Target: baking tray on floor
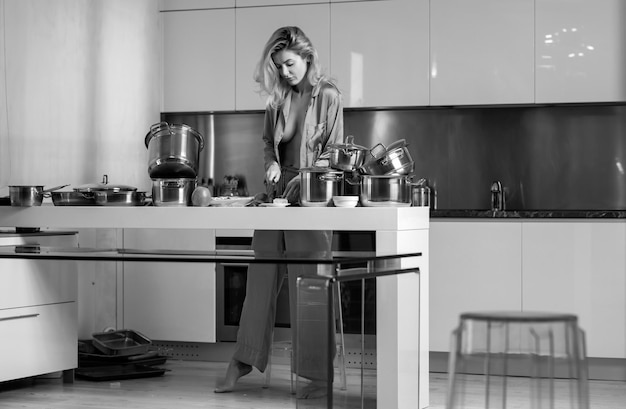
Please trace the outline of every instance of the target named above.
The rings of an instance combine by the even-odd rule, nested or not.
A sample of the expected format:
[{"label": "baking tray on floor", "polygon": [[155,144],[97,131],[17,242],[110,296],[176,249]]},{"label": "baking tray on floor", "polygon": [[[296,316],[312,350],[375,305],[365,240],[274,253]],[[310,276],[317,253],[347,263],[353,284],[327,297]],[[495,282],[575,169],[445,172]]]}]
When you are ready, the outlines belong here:
[{"label": "baking tray on floor", "polygon": [[124,364],[122,365],[110,365],[95,367],[90,367],[78,368],[74,370],[76,378],[94,381],[124,380],[160,376],[169,370],[164,368],[154,367],[146,365],[136,364]]},{"label": "baking tray on floor", "polygon": [[152,343],[149,338],[137,331],[126,329],[121,330],[96,333],[92,334],[93,341],[93,345],[104,354],[122,356],[142,354],[147,353]]},{"label": "baking tray on floor", "polygon": [[157,366],[166,363],[168,356],[160,355],[159,350],[151,350],[144,354],[132,355],[108,355],[95,348],[91,339],[87,339],[78,341],[78,367],[89,367],[111,365],[119,365],[131,363],[137,364]]}]

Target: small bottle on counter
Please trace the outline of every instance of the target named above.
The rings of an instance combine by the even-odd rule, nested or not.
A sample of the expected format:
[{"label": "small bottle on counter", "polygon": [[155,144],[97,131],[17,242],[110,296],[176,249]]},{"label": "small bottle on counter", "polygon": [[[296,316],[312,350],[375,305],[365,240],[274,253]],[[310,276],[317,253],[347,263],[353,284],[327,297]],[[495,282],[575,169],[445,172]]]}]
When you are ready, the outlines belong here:
[{"label": "small bottle on counter", "polygon": [[504,211],[506,207],[505,204],[505,195],[503,187],[501,181],[494,181],[491,186],[491,211]]}]

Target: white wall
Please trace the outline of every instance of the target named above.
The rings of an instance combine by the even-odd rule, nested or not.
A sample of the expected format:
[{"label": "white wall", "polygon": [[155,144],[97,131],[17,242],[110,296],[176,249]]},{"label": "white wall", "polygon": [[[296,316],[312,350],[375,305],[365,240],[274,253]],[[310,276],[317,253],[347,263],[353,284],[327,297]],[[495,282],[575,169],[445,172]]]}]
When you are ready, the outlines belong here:
[{"label": "white wall", "polygon": [[108,174],[110,183],[133,185],[143,190],[151,189],[147,169],[147,151],[143,141],[150,125],[159,121],[160,78],[160,35],[158,2],[151,0],[0,0],[0,118],[0,195],[6,195],[6,185],[15,184],[57,185],[69,183],[74,186],[101,181],[103,174]]}]

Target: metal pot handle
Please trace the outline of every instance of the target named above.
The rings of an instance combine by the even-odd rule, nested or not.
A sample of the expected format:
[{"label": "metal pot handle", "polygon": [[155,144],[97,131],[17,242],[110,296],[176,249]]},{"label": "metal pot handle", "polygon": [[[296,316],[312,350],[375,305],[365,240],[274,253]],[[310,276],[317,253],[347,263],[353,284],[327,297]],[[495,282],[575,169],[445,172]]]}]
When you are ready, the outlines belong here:
[{"label": "metal pot handle", "polygon": [[322,174],[318,176],[318,180],[323,181],[327,181],[325,182],[332,181],[330,182],[339,181],[343,178],[343,175],[341,174]]},{"label": "metal pot handle", "polygon": [[171,129],[170,124],[167,122],[164,121],[156,124],[153,124],[150,128],[150,132],[153,133],[155,132],[155,128],[163,126],[165,126],[167,127],[170,134],[171,135],[175,134],[174,133]]}]

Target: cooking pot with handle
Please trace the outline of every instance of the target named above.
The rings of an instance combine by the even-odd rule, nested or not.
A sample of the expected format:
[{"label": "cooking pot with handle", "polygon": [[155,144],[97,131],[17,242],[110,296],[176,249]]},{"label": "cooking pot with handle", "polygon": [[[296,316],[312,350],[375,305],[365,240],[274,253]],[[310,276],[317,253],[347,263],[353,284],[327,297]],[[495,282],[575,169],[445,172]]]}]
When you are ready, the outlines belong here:
[{"label": "cooking pot with handle", "polygon": [[148,172],[151,179],[180,178],[196,178],[198,172],[200,153],[204,147],[204,137],[197,131],[185,124],[170,124],[166,122],[161,122],[151,126],[149,131],[145,138],[145,144],[148,150]]},{"label": "cooking pot with handle", "polygon": [[333,196],[342,195],[341,189],[343,181],[343,172],[329,168],[305,168],[300,170],[300,179],[301,183],[300,190],[300,201],[302,206],[307,207],[321,207],[330,206]]},{"label": "cooking pot with handle", "polygon": [[362,165],[369,150],[365,147],[354,144],[354,135],[350,135],[346,137],[346,144],[335,144],[329,145],[327,149],[330,153],[329,163],[331,168],[347,171],[351,171],[357,169]]},{"label": "cooking pot with handle", "polygon": [[50,196],[49,193],[67,186],[69,185],[62,185],[47,189],[40,185],[11,185],[9,188],[9,194],[11,206],[24,207],[41,206],[43,201],[44,196],[46,197]]},{"label": "cooking pot with handle", "polygon": [[367,207],[406,207],[411,206],[411,199],[412,201],[411,190],[410,177],[406,175],[361,175],[360,201],[362,206]]},{"label": "cooking pot with handle", "polygon": [[390,175],[392,174],[407,175],[414,170],[414,163],[407,146],[405,140],[400,140],[395,142],[387,147],[386,151],[377,158],[374,157],[362,165],[359,169],[361,173],[369,175]]},{"label": "cooking pot with handle", "polygon": [[184,206],[192,206],[192,194],[196,187],[197,182],[196,178],[169,178],[165,179],[152,179],[152,201],[154,206],[169,206],[173,207]]}]

